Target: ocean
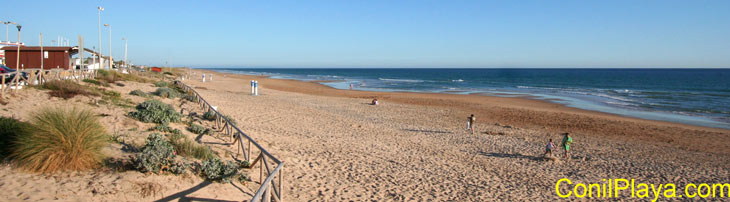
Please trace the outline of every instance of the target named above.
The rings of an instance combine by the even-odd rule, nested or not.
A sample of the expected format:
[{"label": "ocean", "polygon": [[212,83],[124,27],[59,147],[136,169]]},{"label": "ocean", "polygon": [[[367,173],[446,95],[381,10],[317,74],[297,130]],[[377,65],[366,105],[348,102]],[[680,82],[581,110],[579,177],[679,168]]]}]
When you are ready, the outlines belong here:
[{"label": "ocean", "polygon": [[441,68],[408,68],[404,69],[384,68],[361,68],[357,69],[343,68],[304,69],[286,68],[206,68],[220,72],[255,75],[267,75],[273,78],[292,79],[307,81],[318,80],[328,80],[322,84],[341,89],[349,89],[350,83],[359,90],[403,92],[429,92],[453,94],[479,94],[509,97],[527,97],[559,103],[572,107],[633,117],[682,123],[695,125],[730,129],[730,69],[511,69],[463,69]]}]

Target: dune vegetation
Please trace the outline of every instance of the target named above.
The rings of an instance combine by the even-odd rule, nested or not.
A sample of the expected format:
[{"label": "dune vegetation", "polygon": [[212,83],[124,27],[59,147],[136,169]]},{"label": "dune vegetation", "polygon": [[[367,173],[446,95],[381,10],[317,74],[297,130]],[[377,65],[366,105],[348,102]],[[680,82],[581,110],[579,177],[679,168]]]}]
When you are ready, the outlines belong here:
[{"label": "dune vegetation", "polygon": [[47,108],[40,111],[32,116],[29,127],[33,129],[19,134],[14,142],[12,157],[22,167],[30,171],[46,173],[52,173],[57,171],[70,170],[78,171],[97,167],[102,160],[103,156],[101,149],[108,143],[108,138],[104,127],[99,122],[94,113],[88,110],[80,109]]}]

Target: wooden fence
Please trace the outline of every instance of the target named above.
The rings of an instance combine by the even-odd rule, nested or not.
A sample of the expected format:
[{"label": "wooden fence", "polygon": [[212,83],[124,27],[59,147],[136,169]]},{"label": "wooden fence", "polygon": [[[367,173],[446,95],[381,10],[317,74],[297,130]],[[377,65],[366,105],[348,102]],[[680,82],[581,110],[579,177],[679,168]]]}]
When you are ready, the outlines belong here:
[{"label": "wooden fence", "polygon": [[73,79],[79,81],[88,78],[93,78],[96,74],[96,70],[82,70],[44,69],[45,70],[37,69],[24,69],[18,71],[0,74],[0,97],[3,97],[11,88],[14,94],[21,86],[34,85],[41,85],[46,82],[54,80],[58,80]]},{"label": "wooden fence", "polygon": [[[283,182],[282,184],[284,162],[281,161],[267,151],[249,136],[243,132],[225,116],[212,107],[200,94],[191,87],[180,81],[174,83],[189,95],[194,97],[194,102],[199,104],[200,107],[207,111],[215,113],[216,117],[215,123],[220,132],[224,132],[229,137],[235,138],[234,143],[237,144],[238,154],[243,153],[244,160],[250,162],[250,167],[253,171],[256,165],[259,165],[259,181],[260,185],[250,202],[258,202],[262,201],[269,202],[273,200],[279,202],[283,201]],[[251,157],[251,148],[256,148],[259,154],[254,158]],[[271,167],[274,167],[272,171]]]}]

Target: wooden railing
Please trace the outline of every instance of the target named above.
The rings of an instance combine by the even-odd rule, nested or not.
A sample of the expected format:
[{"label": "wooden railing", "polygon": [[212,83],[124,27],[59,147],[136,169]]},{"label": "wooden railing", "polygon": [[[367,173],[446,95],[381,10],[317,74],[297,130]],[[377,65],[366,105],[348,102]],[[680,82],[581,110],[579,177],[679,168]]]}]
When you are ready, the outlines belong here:
[{"label": "wooden railing", "polygon": [[[272,200],[280,202],[283,200],[283,185],[282,181],[283,175],[283,167],[285,163],[281,161],[267,151],[248,135],[243,132],[225,116],[215,109],[193,88],[180,81],[175,81],[175,84],[189,95],[194,97],[194,102],[199,104],[204,110],[215,113],[216,118],[215,123],[220,132],[224,132],[229,137],[233,137],[235,133],[233,145],[237,143],[237,155],[243,152],[244,160],[250,162],[250,168],[253,170],[258,163],[259,166],[259,180],[260,186],[253,197],[250,201],[255,202],[263,201],[268,202]],[[257,157],[252,160],[251,152],[251,148],[255,148],[259,151]],[[243,143],[247,141],[247,146]],[[271,167],[274,167],[272,171]]]},{"label": "wooden railing", "polygon": [[93,78],[96,74],[96,70],[77,70],[49,69],[24,69],[13,72],[0,74],[0,96],[5,96],[9,89],[13,89],[13,93],[20,89],[20,86],[33,85],[41,85],[46,82],[54,80],[58,80],[73,79],[79,81],[88,78]]}]

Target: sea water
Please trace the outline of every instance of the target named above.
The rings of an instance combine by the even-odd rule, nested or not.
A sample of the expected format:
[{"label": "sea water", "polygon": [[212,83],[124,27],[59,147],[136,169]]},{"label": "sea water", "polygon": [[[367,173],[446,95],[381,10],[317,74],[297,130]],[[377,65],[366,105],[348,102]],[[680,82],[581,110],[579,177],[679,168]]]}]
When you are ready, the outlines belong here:
[{"label": "sea water", "polygon": [[617,114],[632,117],[730,129],[730,69],[464,69],[442,68],[407,68],[403,69],[387,68],[338,68],[307,69],[291,68],[211,68],[217,71],[242,74],[265,75],[275,78],[292,79],[308,81],[315,80],[323,80],[326,85],[340,89],[348,89],[352,83],[356,90],[404,92],[430,92],[456,94],[479,94],[510,97],[529,97],[564,104],[571,107]]}]

